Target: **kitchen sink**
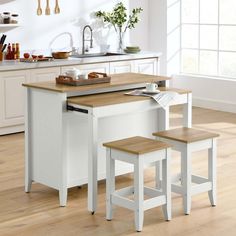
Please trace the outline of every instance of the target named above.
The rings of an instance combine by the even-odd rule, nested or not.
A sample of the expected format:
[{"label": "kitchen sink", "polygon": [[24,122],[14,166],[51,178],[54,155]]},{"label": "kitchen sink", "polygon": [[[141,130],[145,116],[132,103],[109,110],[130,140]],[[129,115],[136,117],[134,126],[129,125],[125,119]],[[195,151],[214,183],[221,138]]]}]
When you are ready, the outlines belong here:
[{"label": "kitchen sink", "polygon": [[118,53],[113,53],[109,52],[107,53],[100,53],[82,54],[72,55],[69,57],[76,58],[85,58],[96,57],[100,57],[113,56],[117,56],[124,55],[126,54]]}]

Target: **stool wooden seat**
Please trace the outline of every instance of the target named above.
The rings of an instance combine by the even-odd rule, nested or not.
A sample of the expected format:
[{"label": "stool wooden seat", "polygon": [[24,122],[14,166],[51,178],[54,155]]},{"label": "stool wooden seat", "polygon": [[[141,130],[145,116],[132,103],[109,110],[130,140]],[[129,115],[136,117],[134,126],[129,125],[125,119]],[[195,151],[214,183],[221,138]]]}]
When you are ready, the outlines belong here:
[{"label": "stool wooden seat", "polygon": [[[191,196],[207,191],[209,196],[210,201],[213,207],[216,205],[216,138],[220,136],[216,133],[212,133],[200,130],[189,128],[183,127],[185,128],[180,128],[164,131],[153,133],[154,136],[158,137],[158,141],[159,140],[169,143],[173,149],[181,152],[181,173],[174,177],[172,177],[172,182],[181,181],[180,185],[172,183],[172,192],[174,192],[183,195],[184,209],[185,214],[190,214],[191,206]],[[191,153],[195,151],[199,151],[204,149],[208,149],[208,178],[200,176],[192,175],[191,157]],[[161,186],[161,179],[157,180]],[[193,182],[197,185],[192,185]]]},{"label": "stool wooden seat", "polygon": [[[106,220],[112,220],[112,211],[113,205],[121,206],[129,209],[135,211],[135,226],[137,231],[141,231],[143,226],[144,211],[158,206],[162,206],[163,212],[166,220],[171,220],[171,187],[169,163],[170,161],[170,145],[162,142],[142,137],[133,137],[103,144],[107,148],[106,165]],[[123,188],[119,190],[115,190],[115,160],[126,162],[134,165],[134,186]],[[162,161],[162,177],[163,179],[161,191],[154,188],[144,186],[144,177],[143,175],[144,165]],[[134,201],[127,197],[131,196],[134,195]],[[151,197],[145,200],[144,199],[144,195]]]},{"label": "stool wooden seat", "polygon": [[215,133],[212,133],[201,130],[190,128],[182,127],[184,128],[180,128],[153,133],[154,136],[157,136],[163,138],[177,141],[185,143],[191,143],[208,139],[219,137],[219,135]]}]

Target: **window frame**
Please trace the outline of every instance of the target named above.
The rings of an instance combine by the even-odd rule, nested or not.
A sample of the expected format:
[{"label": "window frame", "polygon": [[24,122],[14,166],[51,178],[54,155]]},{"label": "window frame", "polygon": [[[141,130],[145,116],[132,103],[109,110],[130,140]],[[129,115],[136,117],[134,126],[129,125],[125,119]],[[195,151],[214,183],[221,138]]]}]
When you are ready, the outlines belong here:
[{"label": "window frame", "polygon": [[[201,23],[201,0],[197,0],[199,5],[198,14],[198,22],[196,23],[184,23],[182,20],[182,14],[183,0],[180,0],[180,74],[187,75],[203,77],[207,77],[219,79],[221,78],[225,79],[236,80],[236,75],[234,76],[222,76],[220,73],[220,53],[235,53],[236,56],[236,50],[220,50],[220,28],[226,26],[236,27],[236,23],[234,24],[220,24],[220,0],[217,0],[218,4],[217,15],[218,13],[217,22],[218,23]],[[200,47],[201,39],[201,26],[216,26],[217,28],[217,48],[215,49],[205,49]],[[215,75],[209,74],[205,74],[200,72],[200,55],[202,51],[215,52],[216,52],[217,56],[216,74]],[[193,48],[183,47],[182,43],[183,41],[183,26],[197,26],[198,28],[198,44],[197,48]],[[183,50],[190,50],[197,51],[197,71],[196,73],[192,72],[192,73],[184,71],[183,70]]]}]

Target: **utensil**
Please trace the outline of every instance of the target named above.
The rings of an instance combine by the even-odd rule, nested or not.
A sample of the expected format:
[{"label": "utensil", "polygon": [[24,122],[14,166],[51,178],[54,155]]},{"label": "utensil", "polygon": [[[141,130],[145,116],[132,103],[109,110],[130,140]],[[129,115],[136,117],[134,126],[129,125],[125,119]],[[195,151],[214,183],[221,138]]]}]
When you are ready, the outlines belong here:
[{"label": "utensil", "polygon": [[37,15],[42,15],[41,1],[42,0],[38,0],[38,6],[37,11]]},{"label": "utensil", "polygon": [[5,45],[3,46],[1,51],[2,51],[3,53],[6,48],[7,44],[3,44]]},{"label": "utensil", "polygon": [[60,13],[60,9],[59,5],[58,0],[56,0],[56,3],[54,12],[55,14],[59,14]]},{"label": "utensil", "polygon": [[4,44],[5,40],[7,36],[3,34],[0,40],[0,44]]},{"label": "utensil", "polygon": [[45,12],[46,15],[50,15],[52,13],[50,11],[49,0],[47,0],[47,2]]}]

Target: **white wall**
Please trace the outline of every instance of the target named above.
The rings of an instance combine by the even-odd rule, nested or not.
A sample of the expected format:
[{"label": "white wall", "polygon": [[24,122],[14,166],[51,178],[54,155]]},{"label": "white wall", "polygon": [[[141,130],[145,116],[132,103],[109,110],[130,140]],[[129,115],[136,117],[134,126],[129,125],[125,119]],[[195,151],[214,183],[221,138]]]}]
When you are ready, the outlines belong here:
[{"label": "white wall", "polygon": [[[36,49],[40,50],[49,48],[49,44],[53,38],[63,32],[70,32],[73,36],[75,46],[81,47],[82,29],[84,25],[88,24],[92,25],[94,32],[95,44],[106,43],[111,44],[115,50],[117,46],[116,40],[117,38],[112,28],[111,30],[105,29],[98,24],[96,20],[91,17],[91,13],[98,10],[111,10],[114,5],[120,1],[116,0],[60,0],[59,2],[61,10],[61,14],[55,15],[53,12],[55,1],[50,1],[51,11],[52,15],[48,16],[43,15],[38,17],[36,13],[37,5],[37,0],[1,0],[0,5],[0,12],[8,11],[20,14],[20,21],[21,27],[9,30],[7,33],[8,37],[7,42],[20,42],[22,50]],[[65,48],[69,46],[69,36],[65,36],[60,38],[51,46],[55,48]],[[132,44],[139,44],[147,48],[147,43],[148,34],[146,34],[141,37],[132,37]],[[143,6],[147,11],[146,1],[132,0],[125,0],[124,2],[129,8],[129,1],[133,7]],[[147,29],[148,22],[144,20],[139,27]],[[46,0],[41,0],[43,11],[45,8]],[[140,28],[135,31],[135,34],[139,34]],[[0,33],[4,33],[2,29],[0,29]],[[127,37],[127,41],[129,41],[129,37]],[[145,12],[144,15],[149,13]]]},{"label": "white wall", "polygon": [[189,89],[193,91],[193,105],[200,107],[236,113],[236,81],[232,80],[220,79],[200,77],[189,76],[185,76],[175,75],[173,82],[173,86],[180,88],[185,88]]},{"label": "white wall", "polygon": [[132,45],[136,45],[140,46],[143,50],[148,50],[149,48],[149,4],[149,0],[130,0],[130,9],[138,7],[142,7],[144,11],[141,14],[140,18],[141,18],[139,23],[136,26],[130,33],[130,44]]},{"label": "white wall", "polygon": [[165,75],[171,76],[179,71],[180,57],[180,0],[149,0],[149,50],[154,51],[162,52],[163,54],[161,58],[160,69],[160,74]]}]

